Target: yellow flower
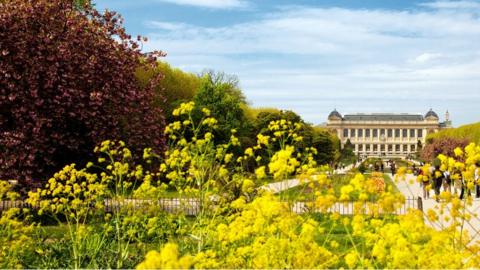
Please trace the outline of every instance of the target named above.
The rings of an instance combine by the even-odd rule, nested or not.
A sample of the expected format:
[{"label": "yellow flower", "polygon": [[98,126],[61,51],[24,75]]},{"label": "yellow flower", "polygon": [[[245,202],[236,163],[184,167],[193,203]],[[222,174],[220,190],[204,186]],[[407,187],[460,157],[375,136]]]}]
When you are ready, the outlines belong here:
[{"label": "yellow flower", "polygon": [[210,110],[206,108],[202,108],[202,111],[205,116],[210,116],[211,112]]},{"label": "yellow flower", "polygon": [[155,251],[151,251],[146,254],[145,260],[136,267],[136,269],[189,269],[193,264],[193,258],[190,256],[186,256],[180,257],[177,244],[167,243],[159,252]]},{"label": "yellow flower", "polygon": [[242,192],[246,193],[250,193],[254,191],[255,185],[255,184],[252,180],[248,179],[245,179],[242,184]]},{"label": "yellow flower", "polygon": [[266,178],[265,167],[266,166],[262,166],[258,168],[255,171],[255,172],[257,179],[262,179]]},{"label": "yellow flower", "polygon": [[249,149],[248,147],[245,151],[245,155],[249,156],[253,156],[254,152],[253,154],[253,149],[249,147]]},{"label": "yellow flower", "polygon": [[358,260],[358,255],[353,252],[351,252],[346,255],[345,256],[345,262],[350,269],[354,269],[357,264]]}]

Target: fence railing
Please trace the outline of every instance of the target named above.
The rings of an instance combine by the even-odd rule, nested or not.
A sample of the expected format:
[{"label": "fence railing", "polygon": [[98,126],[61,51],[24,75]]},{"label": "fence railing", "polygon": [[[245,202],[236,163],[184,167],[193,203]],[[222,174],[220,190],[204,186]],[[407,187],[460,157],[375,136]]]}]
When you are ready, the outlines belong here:
[{"label": "fence railing", "polygon": [[[149,199],[139,199],[128,198],[124,199],[104,199],[104,210],[107,212],[112,212],[121,208],[125,208],[127,207],[135,209],[139,209],[146,206],[158,206],[160,210],[163,210],[170,213],[183,213],[187,215],[196,215],[200,210],[200,200],[197,198],[171,198]],[[36,207],[29,204],[22,200],[4,200],[0,202],[0,212],[13,208],[22,208],[35,209]]]},{"label": "fence railing", "polygon": [[[129,207],[135,209],[140,209],[143,207],[159,206],[159,209],[171,213],[181,213],[193,216],[199,214],[201,204],[199,198],[170,198],[148,199],[138,199],[129,198],[125,199],[104,199],[104,210],[107,212],[112,212],[121,208]],[[291,201],[292,211],[296,213],[317,212],[335,212],[344,215],[351,215],[355,213],[370,214],[376,209],[378,213],[382,214],[388,212],[381,208],[378,202],[374,201],[367,201],[360,204],[354,201],[338,202],[327,208],[316,205],[314,199],[301,201]],[[407,213],[409,209],[417,209],[423,211],[423,204],[422,200],[419,196],[418,198],[406,198],[403,204],[397,205],[393,211],[388,211],[390,214],[403,215]],[[16,200],[12,201],[0,201],[0,212],[13,208],[27,208],[34,209],[35,207],[21,200]]]},{"label": "fence railing", "polygon": [[405,198],[404,203],[398,204],[394,204],[392,209],[385,209],[379,202],[374,200],[361,202],[357,201],[353,201],[337,202],[330,206],[321,205],[317,205],[314,199],[292,202],[292,209],[295,213],[318,212],[337,213],[343,215],[351,215],[359,213],[367,215],[380,214],[385,214],[406,215],[409,209],[415,209],[423,211],[423,203],[421,197],[414,198],[414,197]]}]

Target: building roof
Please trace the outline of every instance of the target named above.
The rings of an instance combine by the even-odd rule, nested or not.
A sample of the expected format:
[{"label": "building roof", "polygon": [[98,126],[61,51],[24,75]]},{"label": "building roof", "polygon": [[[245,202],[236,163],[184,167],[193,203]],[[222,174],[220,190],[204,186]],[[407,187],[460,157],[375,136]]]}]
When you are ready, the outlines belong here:
[{"label": "building roof", "polygon": [[429,117],[433,117],[439,119],[438,115],[431,109],[426,113],[425,118]]},{"label": "building roof", "polygon": [[377,113],[373,113],[371,114],[348,114],[344,115],[343,120],[346,121],[423,121],[424,119],[423,115],[419,114],[401,114]]},{"label": "building roof", "polygon": [[342,119],[342,116],[335,108],[329,115],[328,117],[329,119],[333,117],[336,117]]}]

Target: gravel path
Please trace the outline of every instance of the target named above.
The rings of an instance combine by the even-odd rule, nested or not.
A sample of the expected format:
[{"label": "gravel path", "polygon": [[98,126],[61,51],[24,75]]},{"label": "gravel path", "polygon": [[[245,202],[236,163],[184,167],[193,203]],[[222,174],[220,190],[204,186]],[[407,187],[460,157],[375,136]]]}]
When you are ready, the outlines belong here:
[{"label": "gravel path", "polygon": [[[466,208],[469,213],[473,216],[470,221],[465,223],[464,228],[468,231],[475,241],[480,241],[480,199],[475,199],[472,205]],[[406,181],[398,181],[396,184],[401,193],[406,197],[423,197],[423,192],[422,188],[419,183],[416,182],[416,177],[411,174],[406,174]],[[445,209],[444,214],[440,216],[439,220],[436,222],[432,222],[427,219],[425,214],[425,222],[433,227],[437,229],[441,229],[447,227],[450,223],[444,220],[446,216],[450,216],[449,209]],[[436,210],[436,208],[440,205],[432,198],[428,199],[423,199],[423,212],[426,213],[430,209]],[[433,197],[433,190],[430,191],[430,196]],[[474,218],[473,214],[477,214],[479,216]]]}]

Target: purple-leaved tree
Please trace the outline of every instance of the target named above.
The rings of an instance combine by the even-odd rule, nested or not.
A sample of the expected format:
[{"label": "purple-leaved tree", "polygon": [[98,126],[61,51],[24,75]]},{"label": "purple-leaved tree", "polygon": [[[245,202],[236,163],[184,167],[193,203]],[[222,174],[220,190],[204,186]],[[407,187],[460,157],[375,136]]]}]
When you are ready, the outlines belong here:
[{"label": "purple-leaved tree", "polygon": [[144,39],[138,36],[135,41],[127,34],[122,26],[122,18],[114,12],[99,13],[88,4],[80,10],[73,0],[9,0],[0,2],[0,179],[16,179],[27,184],[44,180],[52,173],[69,162],[82,163],[88,158],[94,146],[105,139],[122,139],[138,152],[146,146],[161,150],[164,146],[164,117],[162,111],[152,105],[154,94],[153,90],[161,76],[154,77],[148,84],[139,84],[134,74],[139,68],[154,67],[157,57],[164,55],[160,52],[142,54],[141,45]]}]

